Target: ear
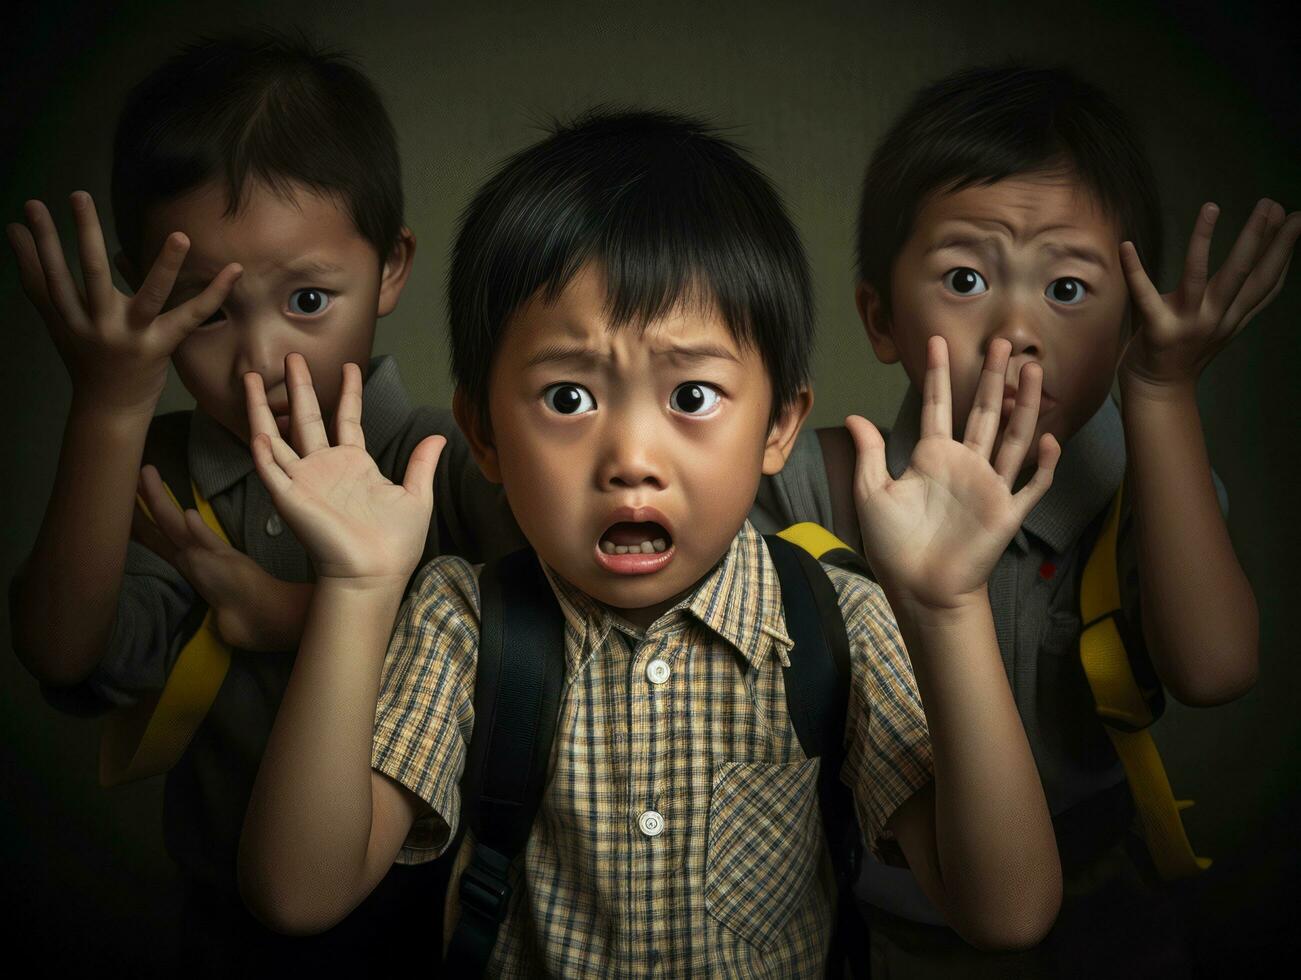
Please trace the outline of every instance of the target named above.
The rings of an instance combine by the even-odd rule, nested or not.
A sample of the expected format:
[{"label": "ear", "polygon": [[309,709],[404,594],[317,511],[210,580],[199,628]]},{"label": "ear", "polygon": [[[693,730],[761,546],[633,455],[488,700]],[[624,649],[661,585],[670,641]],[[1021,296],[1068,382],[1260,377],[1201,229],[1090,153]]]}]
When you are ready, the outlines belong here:
[{"label": "ear", "polygon": [[771,426],[765,445],[761,470],[764,475],[775,475],[784,467],[803,423],[812,408],[814,395],[811,389],[806,387],[799,390],[795,396]]},{"label": "ear", "polygon": [[398,240],[386,259],[382,268],[376,315],[380,317],[386,316],[394,310],[412,269],[416,245],[415,235],[404,225],[400,231]]},{"label": "ear", "polygon": [[458,385],[454,392],[452,406],[454,418],[465,437],[471,452],[486,479],[493,483],[502,484],[501,472],[498,455],[493,442],[491,430],[485,423],[477,406],[473,405],[462,387]]},{"label": "ear", "polygon": [[114,254],[113,261],[115,267],[133,293],[138,291],[142,280],[131,261],[127,257],[123,251],[119,250]]},{"label": "ear", "polygon": [[892,336],[892,324],[885,310],[880,291],[874,286],[864,281],[860,281],[856,289],[855,298],[858,312],[876,356],[881,363],[892,364],[899,360],[898,348]]}]

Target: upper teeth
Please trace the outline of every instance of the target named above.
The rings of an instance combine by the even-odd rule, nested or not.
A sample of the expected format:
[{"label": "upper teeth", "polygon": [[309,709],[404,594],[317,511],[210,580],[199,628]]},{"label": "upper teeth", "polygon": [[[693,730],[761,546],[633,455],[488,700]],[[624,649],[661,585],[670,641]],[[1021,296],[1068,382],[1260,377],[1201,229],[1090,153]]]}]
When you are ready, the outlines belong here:
[{"label": "upper teeth", "polygon": [[629,545],[617,545],[606,539],[601,540],[600,545],[601,550],[607,554],[614,554],[643,553],[647,554],[666,551],[667,542],[662,538],[655,539],[643,541],[639,544]]}]

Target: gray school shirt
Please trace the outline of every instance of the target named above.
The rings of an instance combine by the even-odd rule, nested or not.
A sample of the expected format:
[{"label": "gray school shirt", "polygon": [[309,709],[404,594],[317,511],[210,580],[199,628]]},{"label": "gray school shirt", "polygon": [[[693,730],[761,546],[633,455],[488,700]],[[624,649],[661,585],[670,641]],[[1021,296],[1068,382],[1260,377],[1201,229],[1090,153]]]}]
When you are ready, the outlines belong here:
[{"label": "gray school shirt", "polygon": [[[166,776],[163,829],[167,849],[187,877],[234,895],[236,853],[243,817],[261,756],[294,659],[294,651],[259,653],[236,649],[216,700],[180,761]],[[436,520],[431,521],[424,560],[449,552],[479,562],[524,546],[499,487],[485,481],[449,411],[411,405],[392,357],[373,359],[363,393],[363,429],[368,449],[387,478],[400,483],[411,451],[426,436],[439,433],[449,439],[439,461],[435,483]],[[126,573],[107,650],[91,677],[73,688],[46,688],[47,698],[58,708],[84,714],[135,703],[140,697],[161,689],[183,643],[178,630],[197,597],[192,587],[170,564],[134,541],[129,546]],[[196,411],[192,416],[187,453],[191,477],[216,514],[232,544],[276,578],[292,582],[311,582],[315,576],[306,552],[276,512],[245,445],[211,418]]]},{"label": "gray school shirt", "polygon": [[[1056,815],[1122,782],[1124,772],[1093,710],[1092,698],[1079,661],[1078,640],[1081,629],[1076,586],[1087,556],[1079,542],[1115,496],[1125,469],[1124,439],[1119,410],[1109,399],[1067,443],[1050,489],[1034,509],[995,566],[988,584],[998,643],[1010,685],[1036,761],[1051,812]],[[763,531],[775,530],[802,519],[831,526],[831,499],[821,452],[815,431],[802,432],[785,469],[762,484],[751,520]],[[887,467],[894,478],[904,473],[919,436],[921,394],[910,387],[886,440]],[[1118,563],[1123,609],[1136,631],[1140,627],[1135,542],[1124,513],[1118,541]]]}]

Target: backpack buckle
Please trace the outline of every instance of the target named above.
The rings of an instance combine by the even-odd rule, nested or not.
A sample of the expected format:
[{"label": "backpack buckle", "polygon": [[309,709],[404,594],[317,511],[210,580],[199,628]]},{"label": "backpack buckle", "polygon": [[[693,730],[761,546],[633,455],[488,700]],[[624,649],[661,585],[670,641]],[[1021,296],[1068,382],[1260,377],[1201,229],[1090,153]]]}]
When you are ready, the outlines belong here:
[{"label": "backpack buckle", "polygon": [[482,844],[476,844],[470,863],[461,876],[459,894],[462,905],[470,908],[499,925],[505,918],[511,890],[508,880],[509,859],[499,852]]}]

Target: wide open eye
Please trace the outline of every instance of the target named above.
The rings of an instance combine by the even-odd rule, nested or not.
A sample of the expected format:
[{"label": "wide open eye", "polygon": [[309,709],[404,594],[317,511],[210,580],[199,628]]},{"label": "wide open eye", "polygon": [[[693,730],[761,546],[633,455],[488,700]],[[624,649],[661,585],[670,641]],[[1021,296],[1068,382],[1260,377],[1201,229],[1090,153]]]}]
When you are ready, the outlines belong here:
[{"label": "wide open eye", "polygon": [[956,294],[965,296],[981,294],[987,291],[988,287],[983,277],[973,269],[966,267],[958,267],[947,272],[943,278],[943,285],[950,291]]},{"label": "wide open eye", "polygon": [[669,399],[670,407],[677,411],[691,415],[705,415],[720,402],[719,392],[711,386],[700,382],[687,382],[675,388]]},{"label": "wide open eye", "polygon": [[1075,305],[1083,301],[1088,292],[1087,288],[1081,280],[1073,277],[1062,277],[1051,282],[1045,290],[1045,295],[1053,302],[1064,305]]},{"label": "wide open eye", "polygon": [[574,383],[559,383],[547,387],[543,394],[543,400],[550,409],[562,415],[573,415],[593,411],[597,406],[590,392],[582,386]]},{"label": "wide open eye", "polygon": [[327,309],[331,301],[330,295],[326,291],[315,288],[304,288],[296,290],[290,295],[288,303],[289,309],[294,314],[306,316],[317,316]]}]

